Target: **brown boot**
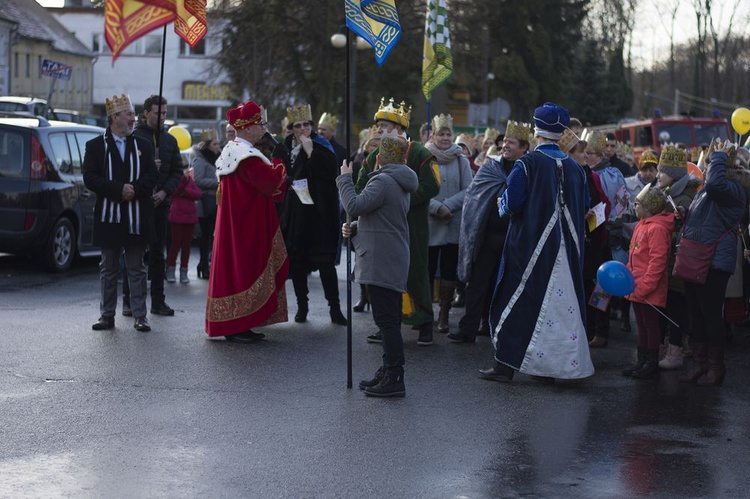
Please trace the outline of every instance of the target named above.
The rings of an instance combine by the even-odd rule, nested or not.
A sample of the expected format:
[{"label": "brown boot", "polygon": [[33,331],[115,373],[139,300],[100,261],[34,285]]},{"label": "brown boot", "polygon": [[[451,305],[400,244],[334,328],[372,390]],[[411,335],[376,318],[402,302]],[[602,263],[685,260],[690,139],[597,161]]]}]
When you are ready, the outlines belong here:
[{"label": "brown boot", "polygon": [[437,327],[440,334],[447,334],[449,331],[449,314],[454,296],[456,281],[451,281],[441,280],[440,288],[439,301],[440,308]]},{"label": "brown boot", "polygon": [[680,382],[689,383],[696,383],[708,370],[708,345],[705,343],[693,343],[693,365],[690,370],[680,375],[679,380]]},{"label": "brown boot", "polygon": [[725,375],[724,354],[724,348],[714,347],[710,347],[708,354],[708,368],[704,375],[697,380],[697,384],[703,386],[718,386],[722,384]]}]

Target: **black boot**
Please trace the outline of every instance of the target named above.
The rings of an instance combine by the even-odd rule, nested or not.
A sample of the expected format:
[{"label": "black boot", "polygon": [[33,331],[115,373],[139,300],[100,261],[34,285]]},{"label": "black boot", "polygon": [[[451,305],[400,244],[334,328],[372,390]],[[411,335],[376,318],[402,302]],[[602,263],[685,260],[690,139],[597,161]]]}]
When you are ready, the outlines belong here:
[{"label": "black boot", "polygon": [[347,318],[341,313],[340,306],[338,303],[329,305],[330,313],[330,317],[333,324],[345,326],[348,324]]},{"label": "black boot", "polygon": [[493,367],[486,369],[480,370],[480,378],[482,379],[507,383],[511,382],[514,376],[515,370],[509,366],[495,361]]},{"label": "black boot", "polygon": [[295,322],[299,323],[303,323],[307,321],[308,307],[308,302],[298,302],[298,309],[296,314],[294,318]]},{"label": "black boot", "polygon": [[622,370],[622,375],[628,377],[632,376],[634,372],[642,368],[646,361],[646,353],[647,349],[644,347],[637,347],[637,359],[636,363],[629,366]]},{"label": "black boot", "polygon": [[455,296],[452,302],[452,306],[460,308],[465,307],[466,302],[465,293],[466,284],[462,283],[461,281],[457,281],[455,289]]},{"label": "black boot", "polygon": [[363,312],[367,309],[369,310],[370,306],[369,293],[368,293],[366,285],[360,283],[360,288],[361,292],[359,300],[352,308],[354,312]]},{"label": "black boot", "polygon": [[403,374],[399,376],[390,376],[386,373],[381,381],[376,385],[371,387],[366,387],[364,390],[365,395],[373,397],[405,397],[405,391],[404,378]]},{"label": "black boot", "polygon": [[207,261],[201,260],[198,265],[197,268],[197,274],[198,278],[203,279],[208,279],[210,270],[209,269],[209,265]]},{"label": "black boot", "polygon": [[433,326],[431,321],[424,324],[419,328],[419,334],[417,342],[417,346],[429,346],[433,344]]},{"label": "black boot", "polygon": [[638,379],[653,379],[659,377],[659,371],[658,360],[659,352],[657,348],[653,350],[646,350],[645,355],[645,361],[642,367],[631,374],[632,377]]},{"label": "black boot", "polygon": [[379,384],[382,380],[384,376],[385,372],[384,367],[381,365],[374,375],[372,379],[366,380],[360,380],[359,385],[360,390],[364,390],[364,389],[373,387]]}]

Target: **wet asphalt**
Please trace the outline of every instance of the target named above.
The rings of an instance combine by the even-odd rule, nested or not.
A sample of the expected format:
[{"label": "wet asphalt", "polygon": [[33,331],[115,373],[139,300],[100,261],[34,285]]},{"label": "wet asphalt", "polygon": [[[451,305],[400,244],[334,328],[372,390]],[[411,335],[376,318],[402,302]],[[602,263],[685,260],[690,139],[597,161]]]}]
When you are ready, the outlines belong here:
[{"label": "wet asphalt", "polygon": [[[203,330],[207,282],[196,279],[194,250],[189,285],[167,284],[167,302],[178,311],[174,317],[150,316],[152,333],[135,332],[131,320],[118,315],[115,331],[95,332],[89,328],[98,316],[99,285],[96,260],[86,259],[65,275],[45,274],[29,259],[0,255],[0,497],[52,497],[463,498],[537,497],[614,498],[750,497],[750,332],[737,328],[727,355],[727,377],[722,387],[708,388],[679,384],[676,372],[664,372],[658,381],[639,381],[621,377],[620,370],[634,358],[635,333],[622,333],[614,320],[609,347],[591,352],[597,374],[586,380],[545,385],[520,374],[511,385],[478,380],[477,370],[491,365],[492,347],[487,337],[472,345],[454,345],[438,334],[432,347],[417,347],[415,331],[403,326],[406,355],[406,398],[387,400],[366,398],[356,387],[357,380],[370,376],[380,362],[381,348],[364,340],[375,328],[369,313],[353,314],[353,389],[346,387],[346,327],[331,325],[318,274],[311,275],[311,311],[307,324],[290,322],[261,329],[267,339],[258,345],[243,345],[208,340]],[[290,320],[297,309],[288,283]],[[456,328],[462,309],[451,311],[451,327]],[[342,297],[346,289],[342,265],[339,274]]]}]

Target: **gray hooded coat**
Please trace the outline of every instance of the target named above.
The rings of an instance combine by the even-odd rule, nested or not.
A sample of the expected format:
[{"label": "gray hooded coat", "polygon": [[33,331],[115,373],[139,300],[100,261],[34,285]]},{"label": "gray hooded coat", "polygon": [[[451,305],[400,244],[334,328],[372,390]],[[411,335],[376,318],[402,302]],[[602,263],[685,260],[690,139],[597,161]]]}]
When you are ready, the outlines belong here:
[{"label": "gray hooded coat", "polygon": [[361,284],[370,284],[405,293],[409,267],[409,228],[406,216],[410,206],[410,193],[415,192],[419,185],[418,177],[412,169],[402,164],[390,164],[370,173],[366,186],[359,196],[355,192],[351,174],[340,175],[336,180],[343,207],[352,218],[359,217],[357,232],[352,239],[357,257],[354,272],[355,280]]}]

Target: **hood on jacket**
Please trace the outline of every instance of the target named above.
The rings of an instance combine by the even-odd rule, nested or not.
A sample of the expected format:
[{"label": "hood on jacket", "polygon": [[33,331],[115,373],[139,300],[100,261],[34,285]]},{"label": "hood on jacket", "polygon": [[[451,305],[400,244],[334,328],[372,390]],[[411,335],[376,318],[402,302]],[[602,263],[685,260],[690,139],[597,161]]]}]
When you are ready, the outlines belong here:
[{"label": "hood on jacket", "polygon": [[657,224],[662,226],[671,232],[674,231],[675,224],[675,220],[674,213],[671,211],[657,214],[642,220],[645,224]]},{"label": "hood on jacket", "polygon": [[419,183],[416,173],[408,166],[404,164],[389,164],[382,167],[381,169],[374,172],[376,174],[387,174],[397,182],[405,192],[413,193],[417,190]]}]

